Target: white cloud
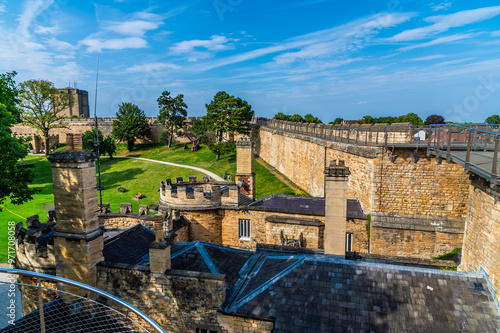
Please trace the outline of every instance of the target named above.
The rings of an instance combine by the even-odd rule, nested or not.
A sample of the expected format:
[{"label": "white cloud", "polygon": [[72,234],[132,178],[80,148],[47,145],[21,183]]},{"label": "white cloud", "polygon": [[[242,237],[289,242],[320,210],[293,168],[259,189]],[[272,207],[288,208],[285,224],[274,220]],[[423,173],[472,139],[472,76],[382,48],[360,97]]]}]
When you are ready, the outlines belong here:
[{"label": "white cloud", "polygon": [[367,47],[369,39],[383,29],[395,26],[408,20],[416,14],[411,13],[397,13],[393,14],[385,14],[372,16],[354,21],[340,26],[303,35],[288,39],[274,45],[251,51],[222,59],[217,60],[213,62],[199,67],[199,70],[207,70],[235,63],[246,61],[267,55],[290,50],[298,49],[299,51],[291,52],[282,54],[275,57],[275,61],[283,64],[292,62],[300,59],[305,60],[311,58],[342,54],[347,56],[354,51]]},{"label": "white cloud", "polygon": [[67,42],[58,40],[52,37],[53,38],[47,39],[45,41],[46,45],[54,49],[59,52],[73,51],[77,49],[78,47]]},{"label": "white cloud", "polygon": [[106,28],[110,31],[120,34],[130,36],[143,36],[149,31],[158,29],[164,22],[154,22],[142,20],[132,20],[134,21],[116,22],[109,22],[106,24],[110,25]]},{"label": "white cloud", "polygon": [[59,27],[55,26],[49,27],[36,25],[34,28],[34,31],[38,34],[48,34],[53,35],[59,32],[60,31]]},{"label": "white cloud", "polygon": [[498,31],[493,31],[489,34],[493,37],[500,37],[500,30],[496,30]]},{"label": "white cloud", "polygon": [[54,3],[54,0],[27,0],[24,4],[22,13],[17,20],[19,21],[18,30],[19,34],[26,37],[30,36],[29,29],[36,17],[42,13]]},{"label": "white cloud", "polygon": [[177,43],[170,47],[170,52],[174,55],[188,55],[188,61],[194,62],[199,60],[208,58],[212,56],[214,51],[215,52],[223,51],[227,50],[234,49],[232,42],[239,40],[237,39],[231,39],[221,35],[213,35],[207,40],[188,40]]},{"label": "white cloud", "polygon": [[0,3],[0,13],[5,13],[6,11],[6,4],[4,3]]},{"label": "white cloud", "polygon": [[423,39],[441,32],[445,32],[451,28],[464,26],[470,24],[480,22],[494,17],[500,14],[500,6],[494,6],[492,7],[487,7],[471,10],[461,11],[453,14],[434,16],[423,19],[427,22],[432,24],[428,26],[404,31],[388,39],[389,41],[398,42],[410,41]]},{"label": "white cloud", "polygon": [[457,34],[449,36],[438,38],[428,42],[409,46],[398,49],[401,51],[407,51],[415,49],[420,48],[438,45],[471,38],[475,35],[470,33],[468,34]]},{"label": "white cloud", "polygon": [[166,69],[180,69],[181,67],[177,65],[169,63],[160,63],[157,62],[153,63],[149,63],[141,65],[137,65],[127,68],[126,71],[131,73],[146,72],[154,71],[158,71]]},{"label": "white cloud", "polygon": [[438,55],[433,55],[421,57],[410,59],[407,61],[426,61],[438,59],[444,58],[447,56],[440,54],[436,54]]},{"label": "white cloud", "polygon": [[213,35],[207,40],[188,40],[177,43],[170,47],[170,51],[175,55],[179,55],[193,52],[196,48],[203,48],[210,51],[221,51],[231,49],[234,47],[228,44],[233,41],[238,41],[235,39],[230,39],[224,36],[218,35]]},{"label": "white cloud", "polygon": [[452,3],[450,2],[445,2],[437,4],[431,3],[430,6],[434,12],[435,11],[447,10],[452,7]]},{"label": "white cloud", "polygon": [[115,50],[144,48],[148,47],[148,43],[145,39],[137,37],[130,37],[128,38],[100,39],[94,38],[88,38],[81,41],[79,43],[88,47],[87,50],[89,52],[100,52],[104,49]]}]

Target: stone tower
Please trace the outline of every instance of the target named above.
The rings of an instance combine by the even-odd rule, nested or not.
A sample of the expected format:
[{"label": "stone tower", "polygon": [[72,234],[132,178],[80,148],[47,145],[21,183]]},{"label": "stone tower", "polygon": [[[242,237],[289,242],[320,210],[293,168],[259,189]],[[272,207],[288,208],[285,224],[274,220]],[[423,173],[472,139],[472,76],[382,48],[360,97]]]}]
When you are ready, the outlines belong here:
[{"label": "stone tower", "polygon": [[237,183],[243,183],[242,192],[246,194],[253,199],[255,199],[255,184],[254,161],[254,149],[252,140],[248,138],[241,138],[236,142],[237,152],[237,171],[235,179]]},{"label": "stone tower", "polygon": [[96,286],[96,263],[102,260],[103,240],[103,233],[99,226],[97,215],[98,209],[96,183],[95,154],[87,151],[66,150],[56,152],[48,157],[52,167],[54,195],[54,200],[56,215],[55,254],[56,258],[56,275],[93,286]]},{"label": "stone tower", "polygon": [[333,161],[325,170],[325,209],[324,254],[345,255],[346,249],[346,227],[347,205],[347,183],[350,172],[343,161]]}]

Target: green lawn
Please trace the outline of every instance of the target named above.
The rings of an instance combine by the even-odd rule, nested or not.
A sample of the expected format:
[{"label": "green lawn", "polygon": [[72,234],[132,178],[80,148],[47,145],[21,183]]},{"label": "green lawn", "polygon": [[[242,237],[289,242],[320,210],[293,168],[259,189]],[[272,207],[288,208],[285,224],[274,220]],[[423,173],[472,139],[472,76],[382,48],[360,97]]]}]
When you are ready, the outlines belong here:
[{"label": "green lawn", "polygon": [[[119,210],[119,204],[123,202],[132,202],[134,211],[138,211],[138,204],[146,204],[157,203],[159,199],[158,189],[161,181],[167,178],[186,177],[194,175],[201,179],[204,174],[193,170],[145,161],[117,158],[109,159],[101,156],[101,176],[103,187],[103,203],[110,203],[112,212]],[[26,164],[34,164],[35,178],[31,186],[41,191],[32,200],[21,205],[12,205],[8,201],[0,214],[0,225],[3,229],[0,234],[0,262],[6,262],[7,244],[7,227],[9,221],[23,221],[29,216],[38,214],[42,222],[47,221],[47,211],[53,208],[53,199],[52,176],[50,164],[43,155],[30,155],[25,158]],[[159,144],[145,145],[137,145],[134,152],[128,154],[125,145],[118,145],[118,156],[134,156],[200,167],[206,169],[222,176],[224,172],[235,175],[236,170],[236,158],[234,154],[223,157],[220,161],[216,161],[214,154],[204,147],[194,153],[189,150],[183,150],[183,144],[177,143],[169,149],[164,145]],[[274,193],[285,194],[293,194],[292,190],[261,165],[255,161],[256,185],[256,196],[260,198]],[[139,192],[143,195],[143,199],[137,201],[132,199]],[[128,190],[123,193],[117,190],[121,186]]]}]

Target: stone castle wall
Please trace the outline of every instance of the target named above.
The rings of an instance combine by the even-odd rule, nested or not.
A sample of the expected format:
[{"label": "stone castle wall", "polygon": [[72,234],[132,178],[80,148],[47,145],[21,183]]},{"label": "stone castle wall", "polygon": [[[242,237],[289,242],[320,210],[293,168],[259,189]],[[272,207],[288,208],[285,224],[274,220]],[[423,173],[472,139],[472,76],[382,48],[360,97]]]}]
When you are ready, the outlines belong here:
[{"label": "stone castle wall", "polygon": [[462,260],[460,269],[465,271],[478,270],[484,270],[488,276],[494,290],[494,295],[499,299],[500,283],[500,190],[491,189],[486,181],[476,176],[471,176],[473,180],[469,190],[469,198],[464,241],[462,252]]},{"label": "stone castle wall", "polygon": [[[95,128],[95,121],[91,118],[69,118],[64,120],[67,124],[67,128],[55,128],[50,131],[50,135],[59,135],[59,143],[66,143],[66,133],[82,134]],[[157,118],[147,118],[151,126],[151,135],[149,140],[137,140],[138,143],[142,143],[151,142],[155,143],[159,142],[159,136],[165,129],[164,125],[153,122]],[[13,134],[20,136],[27,136],[42,135],[31,127],[21,124],[17,124],[12,127]],[[111,136],[112,129],[112,125],[114,118],[98,118],[98,128],[103,134],[104,138]],[[174,142],[190,142],[188,138],[182,136],[180,137],[174,134]]]},{"label": "stone castle wall", "polygon": [[[443,161],[439,163],[433,158],[427,157],[424,149],[407,148],[387,149],[382,147],[360,146],[344,143],[327,141],[323,139],[262,127],[252,133],[256,142],[256,154],[278,170],[299,186],[314,196],[324,196],[324,171],[328,162],[338,159],[343,160],[352,173],[349,177],[347,195],[348,199],[358,199],[365,214],[378,213],[398,214],[394,218],[404,223],[405,219],[424,221],[438,225],[448,223],[449,218],[458,218],[453,222],[461,225],[462,231],[456,232],[419,230],[410,225],[406,226],[400,223],[400,227],[394,229],[394,224],[390,224],[379,230],[375,230],[373,234],[381,236],[380,244],[373,248],[388,255],[402,255],[422,257],[439,255],[460,245],[466,213],[469,181],[461,166]],[[404,247],[388,246],[402,239],[406,239]],[[375,228],[381,228],[386,221],[382,219]],[[431,216],[431,222],[421,216]],[[395,156],[394,162],[390,161],[390,156]],[[429,244],[424,243],[425,239],[431,240]]]}]

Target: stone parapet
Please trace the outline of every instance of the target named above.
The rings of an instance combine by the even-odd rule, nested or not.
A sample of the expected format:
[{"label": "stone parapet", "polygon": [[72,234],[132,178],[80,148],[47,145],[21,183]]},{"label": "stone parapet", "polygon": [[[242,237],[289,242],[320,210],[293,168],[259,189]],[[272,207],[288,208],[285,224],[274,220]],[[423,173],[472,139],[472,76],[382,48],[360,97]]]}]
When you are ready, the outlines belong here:
[{"label": "stone parapet", "polygon": [[402,229],[407,230],[426,231],[447,233],[464,234],[465,218],[457,217],[436,216],[426,215],[400,214],[394,213],[371,212],[371,227],[376,228]]}]

